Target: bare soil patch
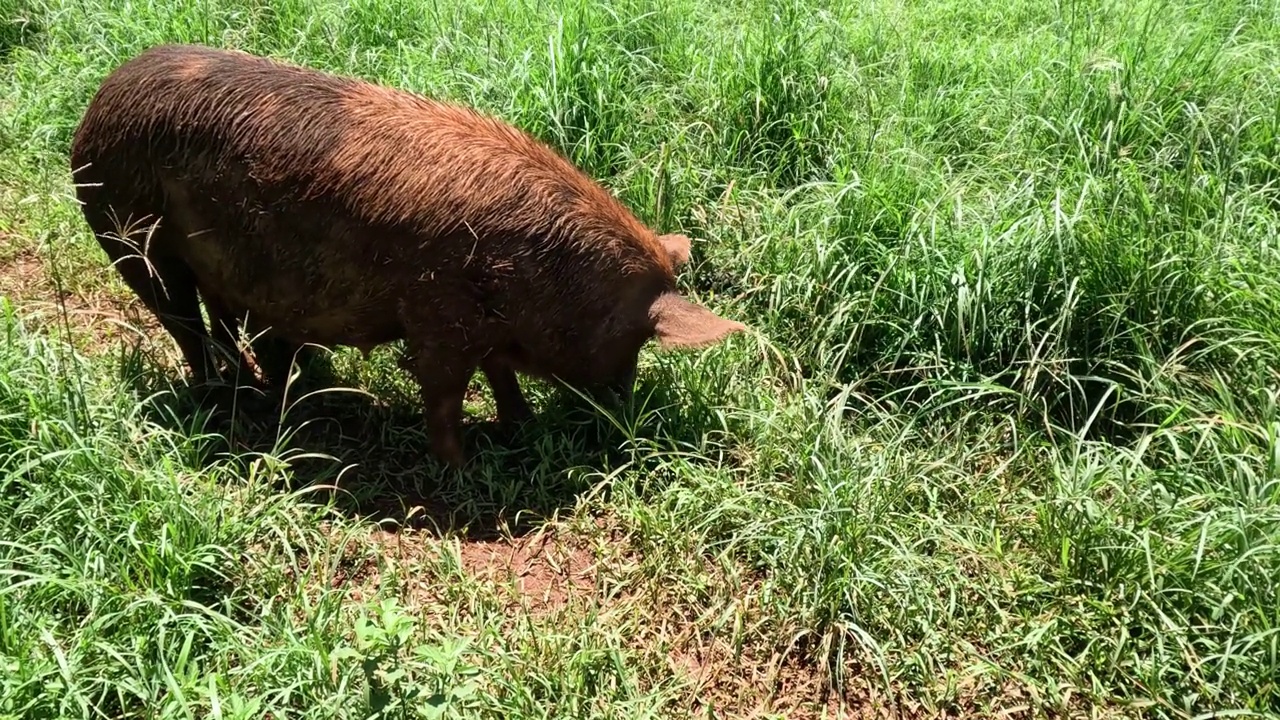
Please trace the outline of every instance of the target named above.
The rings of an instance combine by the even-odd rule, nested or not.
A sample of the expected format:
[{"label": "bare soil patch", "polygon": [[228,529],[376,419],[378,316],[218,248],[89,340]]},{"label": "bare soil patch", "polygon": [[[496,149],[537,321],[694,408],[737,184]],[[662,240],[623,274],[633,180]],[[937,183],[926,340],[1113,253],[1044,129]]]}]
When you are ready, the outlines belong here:
[{"label": "bare soil patch", "polygon": [[557,539],[551,534],[538,534],[521,538],[511,543],[503,541],[485,541],[468,543],[461,546],[463,567],[474,577],[504,586],[512,586],[528,604],[533,613],[542,613],[562,609],[573,600],[580,601],[593,594],[599,566],[592,554],[581,545]]},{"label": "bare soil patch", "polygon": [[[595,622],[628,624],[634,628],[630,648],[686,682],[686,703],[694,716],[729,718],[907,718],[936,716],[897,708],[873,688],[873,682],[854,682],[842,696],[831,692],[818,669],[798,652],[788,655],[764,649],[757,638],[748,641],[735,650],[730,628],[716,627],[706,609],[653,585],[652,579],[641,577],[636,555],[620,526],[608,518],[597,518],[585,532],[574,532],[561,523],[549,524],[521,538],[461,539],[458,554],[462,571],[506,602],[502,612],[511,619],[521,616],[553,625],[590,614]],[[437,607],[447,592],[425,567],[440,547],[425,529],[405,528],[394,531],[375,530],[369,538],[393,557],[410,603]],[[374,577],[361,572],[366,582]]]},{"label": "bare soil patch", "polygon": [[[714,631],[690,625],[668,646],[667,660],[671,670],[689,680],[688,694],[695,716],[730,718],[787,718],[793,720],[845,719],[852,720],[931,720],[973,718],[1029,719],[1034,717],[1030,710],[1030,695],[1019,682],[988,677],[966,677],[953,687],[948,702],[933,706],[917,701],[912,690],[893,683],[887,690],[876,666],[856,660],[844,661],[838,688],[829,671],[804,649],[771,647],[767,639],[758,636],[736,644],[725,630]],[[1101,717],[1075,707],[1071,713],[1061,717]]]},{"label": "bare soil patch", "polygon": [[[540,618],[570,608],[579,609],[598,604],[597,583],[610,562],[593,551],[586,538],[563,532],[558,524],[548,524],[536,531],[520,537],[504,538],[463,539],[459,544],[459,558],[463,572],[489,587],[507,602],[504,611],[507,615],[526,614]],[[412,566],[426,562],[425,553],[439,550],[438,540],[431,531],[415,528],[403,528],[395,531],[375,530],[369,539],[396,558],[408,575],[426,578],[430,573],[414,572]],[[438,598],[438,584],[429,580],[417,585],[410,583],[406,590],[412,600],[427,604]]]},{"label": "bare soil patch", "polygon": [[[830,670],[815,661],[816,652],[802,641],[790,648],[776,646],[777,638],[795,635],[772,626],[759,604],[761,581],[751,578],[731,600],[739,613],[735,628],[734,609],[714,599],[684,597],[680,589],[644,575],[637,553],[617,520],[597,517],[584,528],[574,529],[568,521],[555,521],[520,537],[458,538],[457,558],[462,572],[502,604],[502,612],[512,623],[521,618],[552,627],[589,618],[605,632],[632,629],[628,647],[659,673],[674,675],[684,683],[683,701],[692,717],[881,720],[915,720],[951,718],[1031,718],[1028,694],[1014,681],[978,676],[959,681],[946,705],[929,707],[912,699],[911,690],[894,686],[888,693],[876,667],[851,660],[844,663],[841,688],[835,689]],[[440,575],[439,553],[448,552],[438,532],[408,525],[397,529],[371,529],[361,550],[353,549],[331,578],[334,587],[345,586],[354,598],[372,599],[393,575],[403,600],[413,606],[438,609],[461,602],[451,579]],[[1095,717],[1081,707],[1062,717]],[[380,554],[384,562],[369,559]]]},{"label": "bare soil patch", "polygon": [[[65,331],[77,347],[92,354],[116,347],[120,339],[132,343],[143,341],[150,345],[165,336],[159,324],[135,297],[110,292],[106,283],[91,283],[93,290],[73,292],[57,283],[46,262],[33,247],[20,247],[17,251],[0,258],[0,294],[22,310],[25,319],[36,326],[57,332]],[[6,246],[16,241],[15,236],[0,235],[0,246]]]}]

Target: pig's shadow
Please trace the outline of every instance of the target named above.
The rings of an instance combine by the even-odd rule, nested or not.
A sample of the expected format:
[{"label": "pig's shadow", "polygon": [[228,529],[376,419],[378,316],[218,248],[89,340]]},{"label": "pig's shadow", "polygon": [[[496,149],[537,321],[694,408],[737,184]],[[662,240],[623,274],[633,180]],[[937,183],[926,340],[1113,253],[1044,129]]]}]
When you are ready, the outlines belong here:
[{"label": "pig's shadow", "polygon": [[[194,424],[214,438],[211,453],[263,453],[288,459],[292,489],[311,488],[311,501],[331,500],[339,512],[380,522],[447,532],[464,530],[474,539],[529,532],[540,520],[568,507],[629,459],[627,436],[668,447],[705,431],[709,415],[674,397],[672,379],[663,367],[649,368],[637,379],[633,403],[612,410],[613,421],[571,391],[521,379],[536,418],[516,428],[500,427],[490,412],[469,412],[464,423],[464,442],[471,459],[461,472],[450,471],[431,456],[416,392],[365,392],[337,373],[328,358],[314,358],[282,398],[246,390],[191,388],[172,374],[155,370],[132,373],[138,393],[152,398],[147,405],[153,422],[189,431]],[[478,372],[472,386],[476,399],[487,397],[488,387]]]}]

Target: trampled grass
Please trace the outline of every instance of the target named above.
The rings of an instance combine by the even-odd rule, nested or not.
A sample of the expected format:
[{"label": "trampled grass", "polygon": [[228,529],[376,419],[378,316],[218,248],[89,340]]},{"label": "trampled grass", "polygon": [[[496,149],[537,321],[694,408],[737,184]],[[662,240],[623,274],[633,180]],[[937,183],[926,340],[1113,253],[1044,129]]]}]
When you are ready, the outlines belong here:
[{"label": "trampled grass", "polygon": [[[792,717],[1278,717],[1280,698],[1280,12],[1274,2],[1196,0],[828,3],[821,0],[430,1],[334,0],[0,0],[0,295],[7,297],[0,338],[0,717],[745,717],[757,711]],[[478,377],[467,441],[479,456],[465,476],[447,475],[428,459],[412,391],[386,347],[366,362],[349,349],[334,353],[331,382],[277,416],[210,417],[184,391],[171,344],[134,315],[72,201],[66,147],[96,84],[121,60],[167,40],[237,47],[476,105],[543,137],[619,194],[648,223],[697,238],[685,289],[756,331],[698,355],[645,354],[636,405],[614,419],[583,411],[561,390],[533,387],[538,421],[511,438],[491,430],[487,389]],[[515,557],[519,579],[494,574],[493,554]]]}]

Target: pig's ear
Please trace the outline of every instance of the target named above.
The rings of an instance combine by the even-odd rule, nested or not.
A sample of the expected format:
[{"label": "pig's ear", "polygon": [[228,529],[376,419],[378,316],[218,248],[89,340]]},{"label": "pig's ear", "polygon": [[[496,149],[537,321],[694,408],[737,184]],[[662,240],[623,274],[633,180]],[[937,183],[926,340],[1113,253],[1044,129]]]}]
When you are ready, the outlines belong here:
[{"label": "pig's ear", "polygon": [[686,235],[673,233],[659,236],[658,240],[671,258],[674,266],[678,267],[687,263],[690,257],[691,249],[690,239]]},{"label": "pig's ear", "polygon": [[667,349],[704,347],[720,341],[732,333],[746,330],[746,326],[738,322],[722,318],[705,308],[687,300],[675,292],[664,292],[655,300],[650,309],[650,317],[655,323],[655,333],[661,347]]}]

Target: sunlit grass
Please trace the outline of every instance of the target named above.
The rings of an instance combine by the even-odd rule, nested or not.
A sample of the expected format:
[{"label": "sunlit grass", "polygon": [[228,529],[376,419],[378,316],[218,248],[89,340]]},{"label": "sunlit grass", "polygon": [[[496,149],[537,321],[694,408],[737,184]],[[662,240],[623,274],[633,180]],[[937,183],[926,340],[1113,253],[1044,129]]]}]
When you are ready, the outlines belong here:
[{"label": "sunlit grass", "polygon": [[[755,331],[696,355],[644,354],[637,405],[609,419],[545,384],[529,387],[540,420],[510,437],[483,423],[466,432],[477,458],[465,476],[446,474],[428,458],[411,385],[387,347],[367,361],[345,348],[331,358],[335,379],[366,393],[321,392],[297,402],[280,424],[206,422],[155,361],[171,350],[93,345],[94,327],[73,329],[85,359],[59,345],[65,322],[20,331],[7,315],[0,361],[0,710],[2,717],[367,717],[377,708],[427,717],[445,704],[465,717],[703,717],[707,706],[746,716],[723,696],[791,687],[752,679],[776,662],[864,708],[887,699],[903,714],[1205,717],[1210,712],[1280,713],[1280,92],[1280,18],[1267,3],[1149,0],[1133,3],[937,0],[922,4],[690,1],[418,3],[405,0],[143,3],[0,0],[0,257],[35,252],[55,284],[74,293],[121,293],[70,197],[66,145],[96,85],[114,65],[155,42],[193,41],[250,50],[478,106],[541,136],[601,180],[655,227],[696,238],[684,289]],[[549,618],[508,607],[431,532],[403,536],[419,554],[386,566],[370,588],[349,581],[351,564],[386,557],[368,518],[522,533],[551,526],[615,554],[587,602]],[[689,685],[671,658],[691,643],[721,647],[712,687]],[[484,391],[467,405],[477,424],[492,418]]]}]

